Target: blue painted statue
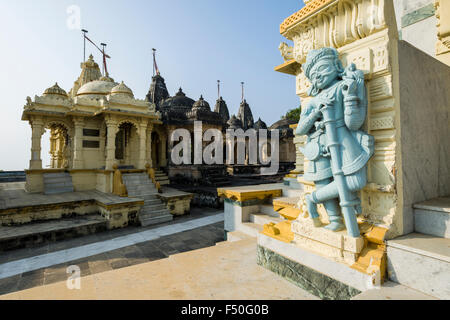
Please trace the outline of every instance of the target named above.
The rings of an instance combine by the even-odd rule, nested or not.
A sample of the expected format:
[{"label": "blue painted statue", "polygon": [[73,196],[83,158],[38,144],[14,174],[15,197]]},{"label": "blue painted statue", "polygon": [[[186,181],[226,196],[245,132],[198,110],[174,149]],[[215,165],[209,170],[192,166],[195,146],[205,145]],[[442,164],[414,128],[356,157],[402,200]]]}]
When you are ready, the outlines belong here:
[{"label": "blue painted statue", "polygon": [[310,81],[312,85],[308,93],[313,98],[302,110],[300,121],[296,131],[296,135],[307,135],[307,141],[305,146],[301,151],[310,162],[309,166],[304,175],[305,180],[314,182],[316,186],[316,191],[306,197],[307,210],[316,227],[322,227],[317,210],[317,204],[323,203],[331,223],[324,228],[334,231],[342,231],[346,226],[349,235],[353,237],[360,237],[356,216],[362,213],[361,202],[356,193],[367,185],[367,163],[374,152],[374,138],[361,130],[367,115],[368,100],[364,80],[364,75],[353,63],[344,69],[336,49],[332,48],[323,48],[310,51],[303,67],[306,76]]}]

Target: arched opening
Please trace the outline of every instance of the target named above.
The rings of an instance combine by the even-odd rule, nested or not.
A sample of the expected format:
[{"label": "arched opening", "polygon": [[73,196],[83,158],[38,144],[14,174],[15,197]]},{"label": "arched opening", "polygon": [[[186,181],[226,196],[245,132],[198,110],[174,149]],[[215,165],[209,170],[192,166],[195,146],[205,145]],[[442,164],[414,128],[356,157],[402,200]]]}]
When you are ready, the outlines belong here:
[{"label": "arched opening", "polygon": [[115,144],[115,156],[116,160],[120,166],[138,167],[139,155],[139,139],[137,129],[134,124],[128,122],[124,122],[119,126],[119,130],[116,135]]}]

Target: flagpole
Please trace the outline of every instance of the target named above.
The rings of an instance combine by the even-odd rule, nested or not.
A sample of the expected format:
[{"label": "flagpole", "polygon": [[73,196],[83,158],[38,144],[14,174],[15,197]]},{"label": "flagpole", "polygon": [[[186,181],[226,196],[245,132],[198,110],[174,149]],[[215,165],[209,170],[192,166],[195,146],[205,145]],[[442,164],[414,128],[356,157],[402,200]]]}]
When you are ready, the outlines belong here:
[{"label": "flagpole", "polygon": [[156,61],[156,49],[154,48],[152,49],[153,53],[153,77],[155,77],[156,67],[155,69]]},{"label": "flagpole", "polygon": [[107,72],[106,63],[106,56],[105,49],[107,45],[108,44],[102,43],[101,42],[103,57],[103,74],[105,77]]},{"label": "flagpole", "polygon": [[83,29],[81,30],[83,34],[84,44],[84,49],[83,64],[86,60],[86,35],[88,32],[87,30]]},{"label": "flagpole", "polygon": [[220,99],[220,80],[217,80],[218,86],[218,99]]},{"label": "flagpole", "polygon": [[242,90],[242,102],[244,102],[244,82],[241,82]]}]

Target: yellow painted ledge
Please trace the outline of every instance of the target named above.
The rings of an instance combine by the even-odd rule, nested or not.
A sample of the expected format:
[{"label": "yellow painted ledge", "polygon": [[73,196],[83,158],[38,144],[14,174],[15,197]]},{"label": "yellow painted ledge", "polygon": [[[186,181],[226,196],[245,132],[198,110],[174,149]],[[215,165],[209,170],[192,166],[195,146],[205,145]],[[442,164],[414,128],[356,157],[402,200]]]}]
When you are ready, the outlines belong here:
[{"label": "yellow painted ledge", "polygon": [[264,191],[264,190],[259,191],[251,190],[247,191],[243,190],[242,191],[236,190],[218,189],[217,191],[219,197],[226,198],[235,201],[243,202],[253,200],[264,200],[270,198],[281,197],[282,193],[282,189]]},{"label": "yellow painted ledge", "polygon": [[277,224],[271,223],[264,225],[263,230],[261,233],[265,235],[286,243],[291,243],[294,239],[294,234],[291,230],[291,221],[284,221]]},{"label": "yellow painted ledge", "polygon": [[290,60],[274,68],[275,71],[296,76],[301,65],[295,60]]},{"label": "yellow painted ledge", "polygon": [[[359,227],[361,234],[365,241],[365,246],[357,260],[351,267],[351,268],[366,274],[372,274],[379,270],[381,277],[381,281],[384,282],[386,275],[387,256],[386,255],[385,237],[388,229],[376,226],[360,220]],[[287,220],[277,224],[272,223],[264,225],[263,231],[260,233],[286,243],[291,243],[295,237],[291,229],[291,221],[295,220],[303,212],[299,209],[295,208],[295,203],[293,203],[291,198],[283,198],[273,200],[274,210],[278,212]]]}]

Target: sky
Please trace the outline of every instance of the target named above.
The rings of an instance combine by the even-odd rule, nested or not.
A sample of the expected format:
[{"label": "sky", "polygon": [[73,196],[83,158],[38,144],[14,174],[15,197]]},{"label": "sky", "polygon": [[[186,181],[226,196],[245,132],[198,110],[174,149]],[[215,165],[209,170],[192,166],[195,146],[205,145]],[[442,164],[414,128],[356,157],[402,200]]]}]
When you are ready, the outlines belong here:
[{"label": "sky", "polygon": [[[255,121],[260,117],[270,126],[289,110],[299,106],[300,102],[295,93],[295,80],[293,76],[275,72],[274,67],[284,62],[277,48],[282,41],[292,44],[280,35],[279,26],[283,20],[304,6],[301,0],[119,0],[26,0],[14,1],[0,0],[0,158],[0,170],[25,170],[29,165],[31,142],[31,130],[29,124],[20,120],[27,96],[40,95],[56,82],[68,92],[81,72],[80,65],[83,59],[83,42],[80,28],[87,29],[89,37],[97,43],[107,42],[107,53],[113,58],[108,61],[108,72],[116,82],[124,81],[133,91],[136,98],[144,99],[149,89],[152,73],[151,48],[157,48],[157,61],[161,74],[165,79],[170,94],[174,95],[180,86],[187,95],[197,101],[202,94],[213,109],[217,96],[217,80],[221,80],[221,94],[227,103],[231,114],[237,114],[241,97],[241,82],[245,82],[245,97],[252,109]],[[43,149],[41,155],[45,165],[49,163],[49,142],[47,132],[42,141]],[[92,45],[87,44],[87,57],[91,52],[97,62],[101,64],[101,55]]]}]

